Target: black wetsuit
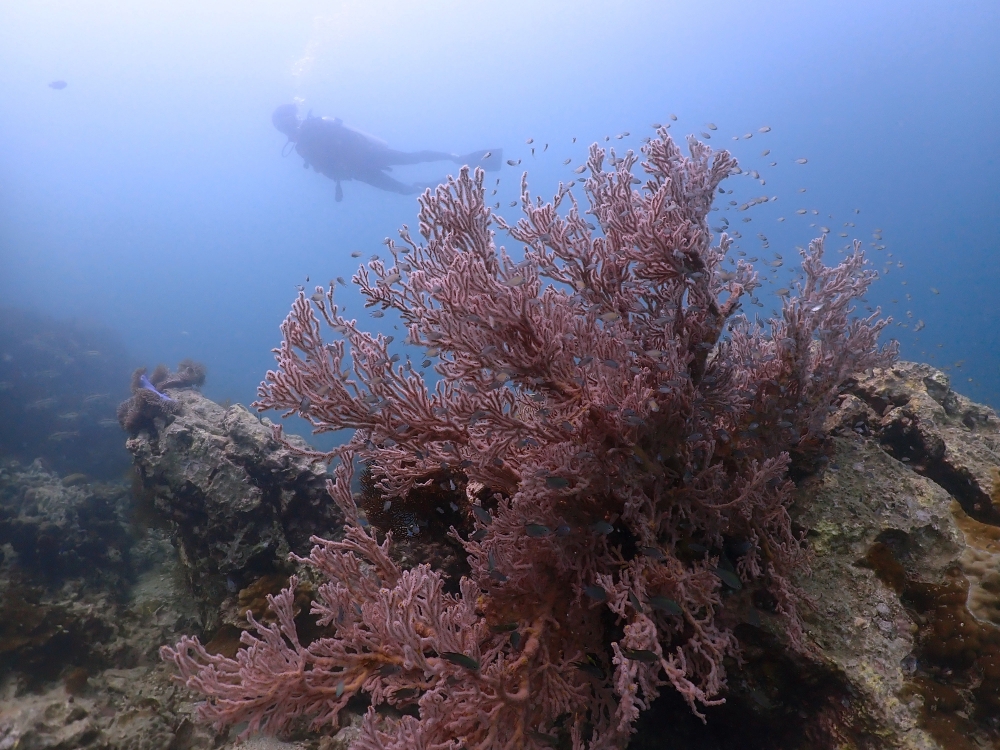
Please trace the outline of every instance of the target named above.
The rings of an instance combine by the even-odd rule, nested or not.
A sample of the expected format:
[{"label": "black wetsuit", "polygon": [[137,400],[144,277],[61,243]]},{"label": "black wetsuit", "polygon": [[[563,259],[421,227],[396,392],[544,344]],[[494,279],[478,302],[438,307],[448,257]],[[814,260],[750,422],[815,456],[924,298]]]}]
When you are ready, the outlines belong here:
[{"label": "black wetsuit", "polygon": [[393,166],[442,161],[474,165],[489,171],[499,170],[502,159],[502,149],[483,150],[462,156],[438,151],[403,152],[392,149],[383,141],[345,126],[341,120],[309,116],[302,122],[297,117],[295,103],[278,106],[272,115],[272,123],[294,143],[296,152],[303,157],[305,168],[310,167],[336,182],[336,201],[343,200],[341,181],[358,180],[380,189],[406,195],[415,194],[444,180],[427,183],[403,183],[387,175]]},{"label": "black wetsuit", "polygon": [[395,165],[407,165],[438,161],[452,161],[458,163],[458,155],[435,151],[402,152],[390,148],[384,142],[345,126],[340,119],[309,117],[300,124],[296,138],[296,150],[304,159],[305,165],[338,182],[346,180],[358,180],[383,190],[404,194],[413,194],[424,190],[424,185],[403,183],[385,174]]}]

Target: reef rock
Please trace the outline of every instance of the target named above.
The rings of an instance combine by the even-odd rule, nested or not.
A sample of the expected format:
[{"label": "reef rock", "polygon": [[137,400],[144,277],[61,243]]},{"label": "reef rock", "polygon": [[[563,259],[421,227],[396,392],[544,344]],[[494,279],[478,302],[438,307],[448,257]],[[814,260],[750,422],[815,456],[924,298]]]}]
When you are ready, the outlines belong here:
[{"label": "reef rock", "polygon": [[[997,603],[1000,599],[1000,515],[991,500],[999,496],[997,469],[1000,464],[1000,423],[995,412],[952,392],[947,375],[926,365],[899,363],[896,367],[861,378],[842,398],[830,421],[831,436],[821,469],[798,482],[799,492],[792,514],[813,550],[812,572],[797,581],[806,597],[804,612],[813,653],[802,660],[791,692],[765,679],[769,662],[781,661],[780,633],[770,632],[772,646],[750,651],[749,670],[732,683],[737,696],[744,684],[765,694],[772,721],[791,708],[806,714],[800,734],[818,738],[809,746],[873,748],[945,748],[955,750],[1000,746],[1000,633]],[[768,641],[752,628],[741,633],[745,641]]]},{"label": "reef rock", "polygon": [[9,543],[24,570],[53,582],[68,576],[76,577],[82,573],[100,579],[108,589],[121,592],[132,567],[130,553],[133,541],[129,528],[128,510],[131,503],[127,487],[113,483],[88,484],[79,480],[85,475],[75,474],[63,478],[45,469],[39,459],[26,467],[12,460],[0,467],[0,547]]},{"label": "reef rock", "polygon": [[[640,719],[629,750],[669,747],[809,750],[820,748],[943,750],[1000,747],[1000,525],[997,520],[1000,501],[1000,422],[994,412],[953,392],[945,374],[924,365],[900,363],[893,369],[858,378],[844,393],[828,421],[830,436],[815,452],[795,458],[792,471],[799,491],[790,512],[811,551],[811,569],[796,577],[808,641],[805,653],[792,648],[771,603],[743,591],[729,592],[743,621],[734,625],[742,650],[742,663],[729,662],[726,704],[707,708],[704,725],[675,694],[664,693]],[[158,509],[176,524],[176,538],[190,582],[202,587],[202,608],[216,607],[202,623],[222,651],[238,647],[235,619],[218,604],[224,600],[248,610],[259,612],[265,594],[282,585],[286,552],[306,552],[309,534],[334,535],[341,525],[325,492],[325,467],[293,454],[271,438],[270,427],[239,405],[224,409],[194,392],[180,391],[181,412],[157,428],[155,438],[143,433],[128,442],[147,491]],[[159,710],[175,727],[188,726],[183,699],[197,700],[182,690]],[[323,738],[321,747],[348,746],[353,728],[347,725],[339,736]]]},{"label": "reef rock", "polygon": [[162,421],[156,430],[144,431],[126,441],[144,490],[158,512],[175,525],[175,541],[196,595],[202,600],[206,628],[217,624],[218,602],[262,576],[289,571],[288,553],[308,554],[311,534],[338,536],[343,520],[326,492],[326,465],[294,454],[273,438],[270,421],[259,419],[242,405],[222,407],[193,390],[168,390],[180,406],[177,413]]}]

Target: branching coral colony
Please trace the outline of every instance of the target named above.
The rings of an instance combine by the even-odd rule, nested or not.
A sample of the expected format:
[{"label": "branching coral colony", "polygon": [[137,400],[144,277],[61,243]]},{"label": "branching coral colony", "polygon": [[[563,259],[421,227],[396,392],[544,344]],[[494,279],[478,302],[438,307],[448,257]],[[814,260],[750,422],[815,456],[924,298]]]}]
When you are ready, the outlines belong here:
[{"label": "branching coral colony", "polygon": [[[741,260],[730,273],[720,267],[731,241],[724,233],[714,247],[706,220],[719,182],[738,170],[734,157],[689,138],[689,159],[662,129],[643,149],[645,182],[632,175],[638,156],[611,157],[613,171],[603,171],[605,150],[591,146],[585,188],[591,209],[582,212],[565,185],[551,203],[532,199],[522,180],[523,218],[510,227],[484,203],[483,172],[461,174],[420,198],[420,244],[403,227],[400,244],[387,241],[392,263],[375,258],[354,277],[370,307],[395,310],[408,328],[407,343],[428,347],[440,378],[431,391],[418,371],[390,351],[390,338],[367,334],[339,314],[331,289],[300,294],[282,328],[277,370],[267,373],[256,407],[301,414],[319,431],[355,428],[351,442],[320,457],[339,461],[329,491],[349,520],[345,538],[337,543],[319,539],[307,562],[324,580],[312,609],[331,635],[303,644],[294,631],[293,582],[272,601],[275,625],[253,622],[235,659],[210,654],[192,637],[161,651],[187,685],[205,696],[200,717],[221,726],[247,721],[250,730],[280,731],[302,716],[335,728],[339,710],[360,690],[372,699],[356,748],[541,748],[569,740],[573,748],[624,747],[635,720],[666,685],[680,692],[693,711],[720,702],[725,683],[723,660],[738,650],[725,607],[733,589],[750,588],[756,603],[782,618],[793,646],[805,647],[790,572],[807,566],[807,552],[789,524],[789,452],[816,442],[839,387],[851,373],[891,363],[896,346],[877,347],[886,320],[852,318],[852,303],[874,280],[858,244],[837,268],[824,267],[822,239],[802,251],[802,280],[783,302],[782,318],[763,325],[738,314],[740,299],[759,285],[753,267]],[[450,594],[440,573],[423,564],[404,571],[390,557],[391,534],[379,544],[375,529],[360,515],[350,488],[354,462],[366,465],[385,503],[405,503],[412,489],[457,478],[468,490],[468,574]],[[525,246],[519,263],[494,243],[495,225]],[[382,702],[410,709],[390,730],[373,709]],[[323,323],[339,335],[329,344],[320,337]]]}]

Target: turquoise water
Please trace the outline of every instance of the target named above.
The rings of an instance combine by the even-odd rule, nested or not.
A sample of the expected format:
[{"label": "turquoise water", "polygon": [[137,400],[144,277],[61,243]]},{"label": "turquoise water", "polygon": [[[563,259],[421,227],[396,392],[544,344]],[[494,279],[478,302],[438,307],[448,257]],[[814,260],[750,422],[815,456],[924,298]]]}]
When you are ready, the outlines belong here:
[{"label": "turquoise water", "polygon": [[[1000,406],[1000,350],[995,291],[1000,283],[1000,201],[995,183],[1000,149],[1000,48],[995,39],[1000,9],[994,2],[844,2],[790,3],[677,2],[467,3],[456,2],[210,3],[173,1],[124,6],[113,1],[4,3],[0,10],[0,299],[4,305],[104,327],[131,353],[120,369],[124,389],[130,368],[191,357],[208,365],[207,395],[249,403],[266,369],[297,285],[350,276],[402,224],[416,225],[417,199],[346,181],[338,203],[334,183],[281,153],[286,139],[269,120],[276,106],[298,101],[300,113],[336,117],[405,151],[432,149],[460,153],[499,147],[518,165],[497,172],[499,212],[510,219],[524,168],[536,193],[550,196],[581,162],[590,142],[637,150],[653,123],[670,123],[674,136],[706,133],[715,148],[728,148],[760,178],[733,177],[719,207],[765,194],[779,198],[742,213],[720,211],[743,236],[739,248],[752,257],[785,259],[771,290],[798,264],[795,248],[829,228],[831,255],[853,237],[863,241],[884,276],[868,299],[894,316],[903,356],[948,367],[956,389],[977,400]],[[454,167],[434,164],[394,169],[400,180],[435,180]],[[372,329],[391,330],[393,321],[369,319],[352,290],[339,296]]]}]

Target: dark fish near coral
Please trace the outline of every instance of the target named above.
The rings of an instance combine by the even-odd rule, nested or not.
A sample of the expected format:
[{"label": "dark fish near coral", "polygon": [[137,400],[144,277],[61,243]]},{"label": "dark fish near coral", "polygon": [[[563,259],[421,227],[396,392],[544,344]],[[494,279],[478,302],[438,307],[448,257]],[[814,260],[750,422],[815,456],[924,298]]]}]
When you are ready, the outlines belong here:
[{"label": "dark fish near coral", "polygon": [[674,615],[681,615],[683,611],[679,604],[674,600],[664,596],[654,596],[649,599],[650,606],[654,609]]},{"label": "dark fish near coral", "polygon": [[606,675],[604,671],[599,665],[594,657],[588,655],[587,661],[579,661],[571,663],[577,668],[585,673],[595,677],[601,680],[605,679]]},{"label": "dark fish near coral", "polygon": [[479,670],[480,666],[479,662],[473,658],[461,653],[446,651],[439,654],[442,658],[452,663],[470,670],[475,671]]},{"label": "dark fish near coral", "polygon": [[594,523],[590,526],[590,530],[596,534],[601,535],[608,535],[614,530],[611,524],[603,520]]},{"label": "dark fish near coral", "polygon": [[736,574],[723,568],[717,568],[713,571],[725,585],[735,590],[738,590],[742,588],[742,581]]},{"label": "dark fish near coral", "polygon": [[653,652],[649,650],[635,650],[626,648],[621,650],[624,657],[630,660],[640,661],[646,663],[654,663],[659,660],[659,657]]},{"label": "dark fish near coral", "polygon": [[48,87],[56,90],[60,90],[65,89],[68,85],[66,81],[62,80],[54,80],[49,83]]}]

